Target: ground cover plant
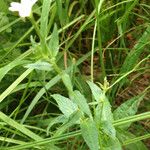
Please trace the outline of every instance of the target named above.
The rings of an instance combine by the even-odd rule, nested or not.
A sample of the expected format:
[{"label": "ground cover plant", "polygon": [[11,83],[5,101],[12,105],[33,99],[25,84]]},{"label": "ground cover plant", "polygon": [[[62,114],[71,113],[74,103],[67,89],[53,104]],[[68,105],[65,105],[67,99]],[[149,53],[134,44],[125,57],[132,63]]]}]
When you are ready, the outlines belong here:
[{"label": "ground cover plant", "polygon": [[150,2],[146,0],[59,0],[23,0],[19,1],[7,0],[1,0],[0,3],[0,150],[34,150],[38,149],[45,150],[142,150],[148,150],[150,146],[149,120],[150,116],[149,93],[149,80],[150,74],[149,61],[150,55],[149,51],[150,45]]}]

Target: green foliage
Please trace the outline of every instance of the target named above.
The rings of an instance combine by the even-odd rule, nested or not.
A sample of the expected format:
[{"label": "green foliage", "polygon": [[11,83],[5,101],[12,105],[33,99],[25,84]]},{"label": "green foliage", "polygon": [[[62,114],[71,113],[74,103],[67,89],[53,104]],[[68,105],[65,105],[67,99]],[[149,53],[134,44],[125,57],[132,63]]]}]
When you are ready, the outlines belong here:
[{"label": "green foliage", "polygon": [[0,3],[0,12],[4,12],[7,13],[8,12],[8,8],[7,3],[5,0],[1,0]]},{"label": "green foliage", "polygon": [[91,150],[97,150],[101,149],[99,147],[99,143],[98,132],[95,122],[91,119],[84,119],[86,120],[82,120],[80,125],[81,129],[81,132],[84,139]]},{"label": "green foliage", "polygon": [[48,46],[49,52],[51,57],[56,57],[58,53],[59,47],[59,41],[58,32],[56,24],[55,24],[51,38],[48,44]]},{"label": "green foliage", "polygon": [[52,95],[52,97],[57,101],[58,105],[59,108],[66,117],[69,118],[71,114],[75,112],[75,110],[76,112],[78,108],[76,104],[74,103],[69,99],[57,94]]},{"label": "green foliage", "polygon": [[40,61],[30,64],[26,65],[25,68],[37,69],[38,70],[51,71],[53,69],[51,64],[50,64],[47,62]]},{"label": "green foliage", "polygon": [[40,31],[42,35],[43,38],[46,39],[49,31],[48,30],[48,26],[49,14],[51,2],[51,0],[43,0],[42,11],[40,23]]},{"label": "green foliage", "polygon": [[8,9],[12,0],[1,0],[0,3],[0,92],[0,149],[11,150],[39,149],[46,150],[71,150],[76,149],[89,150],[119,150],[123,149],[132,150],[148,150],[146,139],[150,138],[149,129],[145,120],[150,118],[149,105],[148,101],[149,97],[148,93],[150,88],[149,84],[149,65],[150,31],[149,20],[150,2],[143,0],[126,0],[120,1],[110,0],[106,1],[90,0],[82,0],[76,1],[62,0],[39,0],[33,6],[31,16],[24,18],[20,18],[18,12],[12,12]]},{"label": "green foliage", "polygon": [[[145,94],[141,94],[128,100],[122,104],[115,110],[114,109],[113,115],[115,120],[121,119],[126,117],[135,115],[138,109],[140,103],[143,99]],[[132,124],[130,123],[127,124],[122,127],[125,128],[126,128],[130,126]]]},{"label": "green foliage", "polygon": [[[121,142],[123,143],[125,140],[130,139],[135,137],[135,135],[134,135],[128,131],[123,130],[119,129],[118,128],[117,133],[118,137]],[[148,150],[145,145],[144,145],[142,141],[139,141],[132,144],[128,145],[125,145],[125,148],[128,150]]]},{"label": "green foliage", "polygon": [[83,96],[80,92],[76,90],[77,91],[73,91],[70,95],[72,101],[77,104],[80,110],[84,112],[84,113],[90,117],[92,117],[92,116],[89,106],[88,106],[86,98],[85,99],[84,94]]}]

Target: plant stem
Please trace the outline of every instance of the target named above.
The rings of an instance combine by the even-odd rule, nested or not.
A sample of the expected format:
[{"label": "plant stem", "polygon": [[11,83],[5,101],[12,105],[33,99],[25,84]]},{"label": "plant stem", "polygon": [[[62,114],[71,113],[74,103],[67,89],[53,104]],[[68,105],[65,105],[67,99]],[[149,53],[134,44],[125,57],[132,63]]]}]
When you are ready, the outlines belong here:
[{"label": "plant stem", "polygon": [[103,59],[102,44],[101,38],[100,23],[99,18],[99,14],[102,4],[104,0],[100,1],[100,2],[97,0],[95,0],[96,8],[96,17],[97,25],[98,39],[99,54],[100,56],[100,62],[102,73],[102,79],[103,81],[106,75],[105,68],[105,67]]},{"label": "plant stem", "polygon": [[94,70],[94,54],[95,40],[96,30],[97,26],[97,22],[95,22],[94,31],[93,30],[92,44],[91,57],[91,82],[93,82],[94,78],[94,74],[93,76],[94,72],[93,74]]},{"label": "plant stem", "polygon": [[42,54],[44,54],[44,56],[47,56],[47,53],[48,49],[47,51],[46,41],[41,34],[39,27],[38,27],[34,18],[33,14],[31,14],[29,18],[31,22],[34,27],[35,30],[37,34],[40,39],[42,50]]},{"label": "plant stem", "polygon": [[126,140],[123,144],[124,146],[127,145],[140,141],[146,139],[150,138],[150,134],[145,134],[147,135],[140,136],[132,139]]},{"label": "plant stem", "polygon": [[126,117],[125,118],[114,121],[113,125],[116,126],[120,126],[128,123],[137,121],[150,118],[150,111],[148,112],[147,112],[140,114],[132,116]]},{"label": "plant stem", "polygon": [[40,31],[39,27],[38,27],[34,18],[33,14],[31,14],[29,18],[29,19],[34,27],[35,30],[41,41],[44,41],[41,39],[43,39],[41,34]]}]

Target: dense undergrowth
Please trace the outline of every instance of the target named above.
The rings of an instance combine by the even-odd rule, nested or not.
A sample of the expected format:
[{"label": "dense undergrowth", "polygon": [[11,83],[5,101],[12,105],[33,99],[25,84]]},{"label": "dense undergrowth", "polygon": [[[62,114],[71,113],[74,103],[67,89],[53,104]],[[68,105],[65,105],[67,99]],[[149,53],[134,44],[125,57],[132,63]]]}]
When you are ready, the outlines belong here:
[{"label": "dense undergrowth", "polygon": [[38,0],[32,8],[32,11],[28,17],[20,17],[21,13],[9,11],[12,0],[0,0],[0,149],[17,150],[29,149],[56,150],[119,150],[123,149],[128,150],[147,150],[150,148],[149,137],[150,139],[149,128],[150,109],[149,100],[149,82],[150,70],[149,66],[150,32],[150,2],[147,0],[64,0]]}]

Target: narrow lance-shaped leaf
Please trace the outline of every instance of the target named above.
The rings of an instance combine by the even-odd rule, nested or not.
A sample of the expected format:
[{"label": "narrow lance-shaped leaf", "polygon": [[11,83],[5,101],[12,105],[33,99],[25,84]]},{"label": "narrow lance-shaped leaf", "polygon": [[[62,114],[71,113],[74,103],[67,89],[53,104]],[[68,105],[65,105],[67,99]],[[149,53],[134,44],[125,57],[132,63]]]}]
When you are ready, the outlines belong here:
[{"label": "narrow lance-shaped leaf", "polygon": [[112,123],[113,119],[113,116],[111,110],[111,106],[107,98],[102,90],[97,85],[92,82],[88,82],[90,81],[87,82],[91,89],[93,95],[95,99],[98,103],[98,105],[96,107],[95,111],[95,115],[94,119],[96,122],[97,126],[103,130],[103,132],[113,138],[115,138],[116,134],[115,128],[114,128]]},{"label": "narrow lance-shaped leaf", "polygon": [[50,42],[49,40],[48,47],[49,53],[51,56],[52,57],[56,57],[58,53],[59,47],[59,41],[58,30],[56,25],[55,23],[54,27],[51,37]]},{"label": "narrow lance-shaped leaf", "polygon": [[50,9],[50,5],[52,0],[43,0],[42,10],[41,19],[40,29],[41,35],[42,35],[44,39],[46,39],[48,32],[47,28],[48,24],[48,18]]},{"label": "narrow lance-shaped leaf", "polygon": [[[149,43],[150,37],[150,25],[149,25],[143,34],[140,38],[137,43],[128,55],[125,60],[120,70],[120,74],[122,74],[126,73],[134,68],[134,67],[136,63],[139,58],[140,54],[144,51],[144,46],[145,46]],[[125,83],[126,79],[125,77],[121,82],[120,86],[119,84],[120,87]]]},{"label": "narrow lance-shaped leaf", "polygon": [[112,123],[113,121],[113,116],[111,110],[111,106],[107,98],[105,96],[103,100],[103,101],[99,103],[97,107],[96,108],[96,114],[95,116],[96,122],[99,122],[99,125],[103,132],[112,138],[114,138],[115,140],[116,136],[116,131]]},{"label": "narrow lance-shaped leaf", "polygon": [[49,71],[53,70],[52,65],[50,63],[46,62],[42,61],[44,62],[41,61],[37,61],[39,62],[32,63],[25,66],[25,68],[28,68],[40,70]]},{"label": "narrow lance-shaped leaf", "polygon": [[87,145],[89,146],[90,150],[97,150],[101,149],[99,148],[99,144],[98,129],[97,130],[96,126],[95,122],[91,119],[86,119],[82,121],[81,122],[80,126],[81,128],[81,132],[84,139]]},{"label": "narrow lance-shaped leaf", "polygon": [[[146,94],[140,94],[130,99],[119,106],[113,113],[114,119],[116,120],[121,119],[125,117],[132,116],[136,114],[138,107],[140,103],[143,99],[145,95]],[[127,128],[132,124],[130,123],[127,124],[121,127],[123,128]]]},{"label": "narrow lance-shaped leaf", "polygon": [[99,87],[95,84],[92,82],[89,81],[87,82],[89,86],[96,101],[98,101],[104,96],[103,91],[99,88],[101,87]]},{"label": "narrow lance-shaped leaf", "polygon": [[67,73],[63,73],[61,76],[63,82],[69,92],[72,92],[73,90],[73,89],[70,77]]},{"label": "narrow lance-shaped leaf", "polygon": [[73,102],[77,104],[81,111],[88,115],[90,117],[92,117],[92,115],[89,107],[86,99],[80,92],[76,90],[77,91],[74,91],[70,94],[71,100],[75,101]]},{"label": "narrow lance-shaped leaf", "polygon": [[70,115],[78,109],[77,105],[69,99],[65,97],[60,95],[61,94],[55,94],[51,96],[57,101],[58,105],[59,108],[66,117],[69,118]]}]

